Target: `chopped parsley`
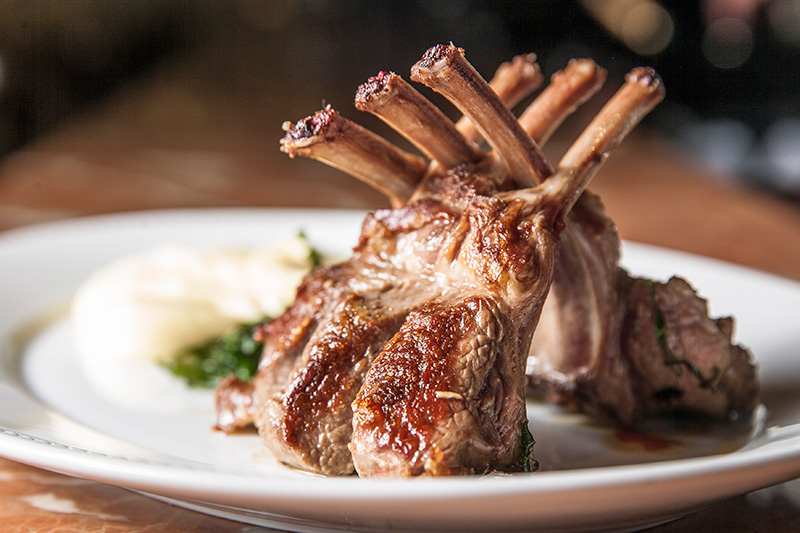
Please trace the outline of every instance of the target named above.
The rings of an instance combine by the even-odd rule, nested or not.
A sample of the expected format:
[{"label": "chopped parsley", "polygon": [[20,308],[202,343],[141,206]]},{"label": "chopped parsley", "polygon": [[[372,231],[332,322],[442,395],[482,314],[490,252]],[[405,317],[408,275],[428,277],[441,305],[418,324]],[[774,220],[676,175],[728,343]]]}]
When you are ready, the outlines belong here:
[{"label": "chopped parsley", "polygon": [[532,450],[535,443],[535,440],[529,428],[528,421],[526,418],[520,422],[521,431],[520,450],[523,462],[523,472],[532,472],[538,470],[538,464],[536,460],[531,461]]},{"label": "chopped parsley", "polygon": [[213,388],[224,378],[231,374],[235,374],[240,379],[244,381],[251,379],[256,372],[262,349],[262,343],[255,339],[254,330],[257,324],[244,324],[202,345],[188,348],[178,353],[176,357],[162,364],[177,377],[185,381],[192,388]]},{"label": "chopped parsley", "polygon": [[306,234],[301,230],[298,235],[301,240],[308,245],[309,249],[309,253],[308,260],[312,269],[321,266],[323,263],[323,259],[321,253],[313,246],[311,244]]}]

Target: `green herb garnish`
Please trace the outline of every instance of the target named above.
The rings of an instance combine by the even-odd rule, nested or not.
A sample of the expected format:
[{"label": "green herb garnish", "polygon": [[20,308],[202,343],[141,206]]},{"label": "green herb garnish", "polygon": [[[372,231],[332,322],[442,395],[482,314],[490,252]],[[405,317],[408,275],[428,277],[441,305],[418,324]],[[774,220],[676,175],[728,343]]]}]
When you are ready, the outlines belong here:
[{"label": "green herb garnish", "polygon": [[309,248],[309,253],[308,260],[312,268],[320,267],[323,263],[323,259],[321,254],[316,248],[312,246],[308,238],[305,233],[301,230],[299,233],[299,238],[307,244]]},{"label": "green herb garnish", "polygon": [[523,461],[523,472],[531,472],[536,470],[538,466],[538,462],[534,460],[532,464],[531,459],[532,450],[535,443],[535,440],[529,428],[528,421],[526,418],[520,422],[521,430],[520,448]]},{"label": "green herb garnish", "polygon": [[252,378],[256,371],[263,345],[254,336],[254,329],[257,324],[245,324],[237,327],[233,330],[202,345],[183,350],[173,359],[164,362],[163,365],[177,377],[184,380],[190,387],[201,388],[213,388],[224,378],[231,374],[235,374],[239,379],[246,381]]}]

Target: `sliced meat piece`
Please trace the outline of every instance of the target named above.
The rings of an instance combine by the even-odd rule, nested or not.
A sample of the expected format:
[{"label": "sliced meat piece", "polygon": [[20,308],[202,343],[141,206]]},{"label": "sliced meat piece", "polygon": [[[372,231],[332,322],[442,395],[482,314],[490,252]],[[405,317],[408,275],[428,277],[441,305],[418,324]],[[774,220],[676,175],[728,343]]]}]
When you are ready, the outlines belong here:
[{"label": "sliced meat piece", "polygon": [[680,278],[674,277],[664,284],[644,279],[629,278],[622,332],[621,351],[634,377],[630,381],[637,385],[634,408],[624,410],[611,406],[621,420],[628,421],[670,413],[703,415],[719,419],[748,415],[754,408],[758,390],[754,366],[747,351],[732,343],[732,322],[730,318],[716,319],[709,318],[707,302],[699,297],[689,283]]}]

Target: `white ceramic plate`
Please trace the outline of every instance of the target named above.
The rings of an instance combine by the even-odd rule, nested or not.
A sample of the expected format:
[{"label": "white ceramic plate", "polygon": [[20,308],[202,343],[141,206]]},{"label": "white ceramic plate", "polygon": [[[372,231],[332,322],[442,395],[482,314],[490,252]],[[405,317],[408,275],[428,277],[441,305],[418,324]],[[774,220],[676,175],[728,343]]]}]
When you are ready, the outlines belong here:
[{"label": "white ceramic plate", "polygon": [[177,414],[143,414],[116,407],[97,396],[85,382],[70,346],[68,322],[63,312],[74,290],[92,271],[115,258],[168,242],[238,247],[267,242],[303,229],[324,252],[346,253],[356,238],[363,213],[336,211],[268,210],[194,210],[149,212],[82,219],[0,233],[0,455],[51,470],[126,487],[205,512],[257,524],[302,531],[332,530],[447,530],[528,529],[561,530],[633,528],[674,518],[713,501],[800,477],[800,363],[799,284],[716,261],[640,245],[626,244],[624,262],[636,273],[662,279],[676,273],[688,278],[712,303],[713,314],[736,314],[739,341],[751,347],[759,362],[765,408],[753,427],[725,432],[703,427],[673,428],[669,433],[647,437],[622,433],[552,407],[530,405],[537,457],[544,468],[535,474],[473,478],[398,480],[367,480],[355,478],[323,478],[292,471],[273,462],[254,435],[225,436],[211,430],[214,418],[210,392],[208,408]]}]

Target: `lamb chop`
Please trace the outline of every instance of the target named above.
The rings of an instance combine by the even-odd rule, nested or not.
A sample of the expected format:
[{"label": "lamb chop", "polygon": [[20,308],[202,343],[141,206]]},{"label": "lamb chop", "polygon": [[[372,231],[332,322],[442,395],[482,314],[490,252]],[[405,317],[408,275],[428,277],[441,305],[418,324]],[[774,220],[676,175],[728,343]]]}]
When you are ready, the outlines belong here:
[{"label": "lamb chop", "polygon": [[733,321],[731,317],[716,319],[709,317],[707,304],[683,278],[673,277],[665,283],[633,277],[618,264],[618,238],[597,197],[586,193],[571,214],[561,242],[561,252],[554,279],[528,359],[529,393],[557,403],[569,404],[584,412],[601,415],[623,425],[631,425],[660,418],[688,417],[711,420],[747,420],[757,404],[758,386],[755,367],[748,351],[732,342]]},{"label": "lamb chop", "polygon": [[[430,49],[412,69],[412,77],[449,98],[469,119],[455,125],[397,74],[381,73],[359,89],[356,106],[377,115],[416,145],[430,162],[402,150],[348,120],[329,107],[295,124],[286,124],[283,151],[315,158],[343,169],[386,193],[394,208],[369,214],[350,261],[312,271],[298,290],[296,303],[260,332],[266,344],[257,376],[249,384],[230,378],[218,388],[218,426],[227,431],[254,422],[266,444],[279,459],[291,465],[327,474],[387,475],[399,476],[467,474],[509,468],[525,459],[521,442],[527,422],[525,410],[525,365],[531,338],[552,281],[564,220],[601,163],[627,132],[664,96],[661,81],[651,69],[637,69],[569,149],[554,172],[535,143],[502,102],[528,92],[542,78],[528,57],[511,63],[528,73],[496,93],[472,68],[457,47],[440,45]],[[493,149],[485,152],[469,139],[474,126]],[[491,85],[503,88],[502,68]]]},{"label": "lamb chop", "polygon": [[[599,198],[588,191],[581,196],[567,218],[567,227],[562,231],[554,278],[532,345],[528,363],[529,393],[605,416],[626,425],[661,417],[680,415],[719,420],[747,419],[758,402],[758,383],[755,366],[748,351],[732,342],[733,318],[714,319],[708,316],[707,304],[684,279],[675,277],[664,283],[633,277],[619,265],[620,241],[617,230]],[[519,117],[520,126],[542,147],[563,120],[601,87],[606,73],[590,60],[573,60],[564,70],[555,74],[549,85]],[[520,70],[506,69],[498,72],[499,87],[528,86],[514,81]],[[457,125],[468,139],[478,143],[482,136],[465,116]],[[506,104],[512,106],[525,94],[497,91]]]}]

